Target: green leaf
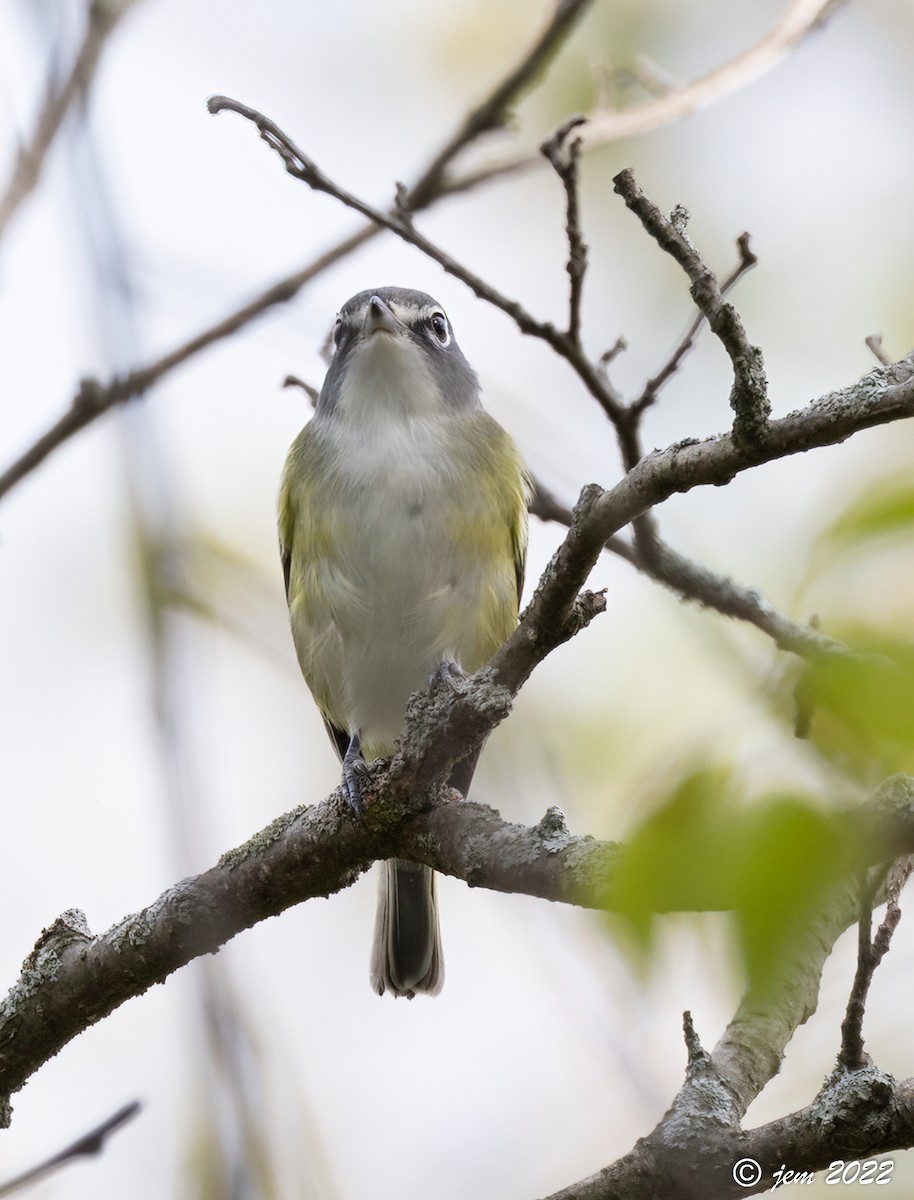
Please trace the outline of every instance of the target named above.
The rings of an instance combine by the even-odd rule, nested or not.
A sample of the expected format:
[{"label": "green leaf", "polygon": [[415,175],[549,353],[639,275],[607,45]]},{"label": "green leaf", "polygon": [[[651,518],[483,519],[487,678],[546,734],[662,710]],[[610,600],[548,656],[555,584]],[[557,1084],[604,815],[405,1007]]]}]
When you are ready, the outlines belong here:
[{"label": "green leaf", "polygon": [[835,883],[860,867],[860,850],[828,815],[795,796],[774,797],[746,815],[739,849],[740,871],[735,910],[742,951],[750,983],[759,988],[777,979],[779,965],[792,953],[802,937],[810,916],[825,903]]},{"label": "green leaf", "polygon": [[750,806],[741,803],[730,774],[720,770],[699,771],[683,779],[668,798],[629,839],[618,861],[611,896],[612,905],[637,948],[645,955],[651,947],[658,912],[731,910],[735,917],[743,963],[752,985],[763,986],[777,981],[779,964],[792,952],[812,913],[826,903],[830,889],[861,865],[863,848],[809,798],[776,794]]},{"label": "green leaf", "polygon": [[[616,868],[611,896],[614,909],[635,920],[646,914],[671,911],[711,911],[727,908],[732,886],[727,865],[726,842],[726,818],[732,797],[730,777],[725,770],[702,770],[688,776],[679,782],[669,799],[653,812],[627,842]],[[713,869],[699,872],[692,869],[697,856],[713,861]]]},{"label": "green leaf", "polygon": [[843,639],[854,654],[826,654],[807,664],[802,683],[803,700],[812,710],[811,738],[828,756],[869,775],[875,762],[892,771],[914,771],[914,643],[865,630],[858,630]]},{"label": "green leaf", "polygon": [[847,552],[868,548],[871,543],[881,539],[914,537],[914,477],[909,471],[891,476],[871,486],[857,496],[820,535],[817,550],[828,561]]}]

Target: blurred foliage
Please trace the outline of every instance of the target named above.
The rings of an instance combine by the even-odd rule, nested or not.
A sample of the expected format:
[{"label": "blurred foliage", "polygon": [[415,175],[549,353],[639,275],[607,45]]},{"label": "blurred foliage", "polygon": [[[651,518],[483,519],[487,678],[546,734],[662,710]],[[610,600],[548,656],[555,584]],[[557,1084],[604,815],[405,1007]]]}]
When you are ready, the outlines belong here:
[{"label": "blurred foliage", "polygon": [[285,670],[293,664],[278,556],[272,578],[236,545],[218,537],[202,527],[187,522],[163,533],[149,528],[139,521],[129,528],[138,593],[142,599],[150,634],[157,643],[164,635],[164,615],[181,611],[197,618],[202,624],[222,628]]},{"label": "blurred foliage", "polygon": [[740,799],[737,782],[728,770],[700,769],[682,778],[654,812],[626,842],[613,882],[612,902],[630,942],[638,952],[647,953],[652,947],[658,912],[730,910],[734,915],[743,962],[750,983],[757,987],[776,982],[779,964],[789,955],[805,928],[808,919],[826,900],[833,887],[863,865],[866,849],[813,800],[799,795],[770,795],[749,806]]},{"label": "blurred foliage", "polygon": [[[546,131],[573,112],[587,112],[608,104],[619,106],[646,97],[634,66],[641,46],[654,42],[664,23],[663,4],[646,4],[641,0],[617,0],[611,5],[594,5],[574,30],[567,43],[542,80],[521,105],[540,134]],[[453,79],[462,90],[479,95],[518,58],[518,48],[527,46],[548,20],[552,5],[531,6],[527,0],[517,0],[494,8],[487,0],[466,0],[444,25],[432,9],[423,39],[424,54],[431,47],[444,75]]]},{"label": "blurred foliage", "polygon": [[[729,770],[693,760],[660,790],[653,812],[627,840],[611,896],[620,916],[609,919],[641,958],[652,948],[658,912],[727,910],[733,913],[739,951],[751,985],[776,982],[778,963],[790,955],[810,916],[828,900],[833,888],[866,865],[870,850],[817,800],[801,791],[770,793],[750,802],[745,795],[750,789]],[[914,475],[902,471],[864,486],[820,533],[813,547],[805,590],[827,583],[833,605],[825,631],[851,651],[830,653],[802,662],[782,676],[770,709],[782,725],[794,721],[832,782],[843,778],[858,795],[895,771],[914,773],[914,637],[909,603],[896,607],[896,619],[864,618],[853,612],[852,589],[841,586],[867,563],[867,587],[873,597],[899,576],[893,556],[905,567],[914,547]],[[712,761],[717,751],[709,749],[703,758]]]},{"label": "blurred foliage", "polygon": [[[909,563],[914,547],[914,479],[907,470],[877,480],[860,489],[819,535],[812,552],[806,589],[820,588],[827,579],[832,606],[827,632],[847,645],[854,655],[828,655],[803,667],[797,695],[809,718],[809,737],[827,760],[867,783],[888,771],[914,772],[914,635],[911,606],[914,590],[902,582],[911,577]],[[870,611],[860,610],[860,596],[869,601]]]},{"label": "blurred foliage", "polygon": [[872,484],[856,496],[821,533],[814,548],[812,568],[814,572],[838,564],[849,555],[884,547],[888,543],[896,545],[914,537],[914,477],[909,470],[893,474]]},{"label": "blurred foliage", "polygon": [[914,773],[914,642],[874,629],[834,630],[855,655],[825,655],[805,667],[798,690],[804,707],[809,711],[811,741],[829,760],[868,784],[888,772]]}]

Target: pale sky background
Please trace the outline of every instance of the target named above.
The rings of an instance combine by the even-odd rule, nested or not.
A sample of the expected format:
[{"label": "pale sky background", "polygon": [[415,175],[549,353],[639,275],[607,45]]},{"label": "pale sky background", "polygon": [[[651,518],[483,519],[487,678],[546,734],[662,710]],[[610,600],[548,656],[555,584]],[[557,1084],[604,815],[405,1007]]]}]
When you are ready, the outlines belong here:
[{"label": "pale sky background", "polygon": [[[392,283],[428,290],[445,304],[493,414],[511,431],[536,474],[568,502],[590,480],[610,485],[620,470],[610,429],[570,372],[413,250],[385,237],[327,272],[299,296],[170,375],[138,405],[94,424],[12,492],[0,505],[0,714],[7,834],[0,842],[0,979],[10,985],[41,929],[75,905],[98,933],[298,803],[318,801],[337,783],[339,770],[293,658],[275,546],[274,499],[285,450],[310,411],[303,393],[280,388],[287,372],[320,383],[320,347],[339,305],[361,288]],[[74,1041],[15,1097],[13,1128],[0,1136],[0,1182],[51,1153],[136,1096],[146,1107],[97,1160],[76,1164],[30,1192],[37,1199],[216,1197],[529,1200],[589,1174],[625,1152],[659,1120],[683,1078],[682,1011],[689,1008],[705,1045],[716,1042],[739,997],[722,918],[663,920],[657,957],[645,979],[620,955],[597,915],[442,882],[447,985],[436,1001],[379,1001],[366,980],[375,893],[373,876],[338,896],[301,906],[238,937],[215,959],[189,967]],[[83,130],[69,122],[38,187],[0,243],[0,457],[4,466],[66,408],[80,378],[150,362],[358,226],[352,215],[291,179],[245,121],[207,115],[206,96],[221,91],[267,112],[341,184],[383,205],[534,36],[549,6],[524,0],[459,2],[137,0],[106,47]],[[583,210],[592,259],[585,306],[587,347],[597,354],[623,333],[631,348],[612,366],[616,384],[633,394],[664,361],[692,315],[685,281],[613,194],[610,178],[626,165],[663,209],[687,205],[692,238],[721,275],[735,262],[734,239],[747,228],[761,262],[735,294],[751,339],[763,347],[777,415],[856,379],[874,364],[863,337],[880,331],[893,358],[914,345],[911,122],[914,115],[914,5],[908,0],[850,2],[776,70],[691,119],[585,160]],[[475,792],[512,819],[533,822],[558,803],[575,832],[622,837],[666,779],[698,755],[733,761],[750,791],[795,784],[826,792],[823,769],[771,715],[765,689],[784,667],[764,637],[688,607],[607,556],[591,582],[608,590],[608,614],[538,670],[484,757]],[[911,430],[894,426],[669,502],[659,516],[672,545],[763,591],[798,618],[874,608],[912,615],[909,572],[886,595],[851,575],[799,592],[816,531],[864,481],[911,462]],[[787,6],[774,0],[600,0],[510,137],[533,146],[590,96],[590,75],[646,55],[678,81],[694,78],[757,41]],[[544,168],[447,204],[420,219],[422,229],[540,316],[562,317],[565,289],[560,187]],[[86,7],[75,0],[0,1],[0,180],[33,116],[52,62],[70,62]],[[832,1065],[853,967],[851,936],[826,969],[820,1012],[795,1038],[785,1068],[749,1114],[760,1123],[809,1102]],[[242,631],[190,615],[171,619],[160,695],[174,736],[164,740],[153,709],[157,685],[138,554],[137,514],[166,541],[173,578]],[[707,335],[649,420],[649,446],[727,427],[727,359]],[[906,923],[874,986],[865,1032],[878,1064],[898,1077],[914,1074],[910,1029],[911,931]],[[272,1194],[240,1176],[236,1192],[205,1188],[219,1155],[236,1160],[244,1123],[202,1015],[204,995],[215,996],[253,1122],[275,1165]],[[527,595],[562,533],[534,522]],[[899,1154],[894,1195],[914,1172]]]}]

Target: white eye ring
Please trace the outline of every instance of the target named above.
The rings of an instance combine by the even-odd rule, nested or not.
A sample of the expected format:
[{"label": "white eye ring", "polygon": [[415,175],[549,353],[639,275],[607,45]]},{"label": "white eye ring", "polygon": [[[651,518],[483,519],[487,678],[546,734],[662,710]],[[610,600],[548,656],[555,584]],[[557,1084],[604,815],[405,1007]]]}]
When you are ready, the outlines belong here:
[{"label": "white eye ring", "polygon": [[435,311],[428,320],[428,325],[434,336],[440,345],[444,347],[450,343],[451,337],[448,321],[444,313],[440,311]]}]

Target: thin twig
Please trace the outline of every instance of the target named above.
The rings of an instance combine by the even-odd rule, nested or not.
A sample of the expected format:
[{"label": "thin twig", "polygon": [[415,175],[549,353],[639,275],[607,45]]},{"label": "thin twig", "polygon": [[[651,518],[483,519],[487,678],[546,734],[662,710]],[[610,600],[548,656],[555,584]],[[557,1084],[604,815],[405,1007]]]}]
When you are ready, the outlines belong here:
[{"label": "thin twig", "polygon": [[734,381],[729,401],[734,413],[733,435],[748,448],[757,447],[765,438],[770,411],[761,349],[749,343],[739,315],[733,307],[723,301],[721,288],[713,273],[684,234],[678,221],[666,217],[639,187],[631,170],[627,168],[614,178],[614,188],[653,239],[679,263],[691,282],[691,295],[729,356],[733,367]]},{"label": "thin twig", "polygon": [[32,135],[20,147],[6,188],[0,200],[0,239],[14,215],[38,183],[47,155],[68,113],[78,100],[84,102],[94,77],[102,51],[112,30],[130,6],[132,0],[94,0],[89,8],[87,25],[82,42],[69,72],[61,83],[53,79],[49,82]]},{"label": "thin twig", "polygon": [[503,127],[507,123],[513,107],[539,78],[554,58],[575,24],[594,0],[558,0],[552,17],[538,38],[516,65],[464,119],[458,128],[437,153],[407,194],[408,205],[415,211],[426,206],[434,198],[447,191],[461,190],[474,184],[458,184],[447,180],[447,171],[460,153],[483,135]]},{"label": "thin twig", "polygon": [[628,349],[628,343],[624,336],[619,335],[613,345],[602,353],[598,361],[598,367],[606,373],[610,364],[622,353]]},{"label": "thin twig", "polygon": [[[711,609],[723,615],[752,625],[773,640],[777,647],[803,658],[812,658],[827,654],[848,654],[847,646],[817,630],[816,625],[798,623],[776,608],[760,593],[687,558],[660,540],[649,560],[634,546],[617,534],[605,541],[604,549],[622,559],[644,574],[676,592],[681,598]],[[530,513],[544,521],[551,521],[570,529],[573,517],[572,511],[535,477],[534,488],[529,508]]]},{"label": "thin twig", "polygon": [[290,388],[294,387],[304,391],[309,398],[312,407],[315,407],[319,398],[320,390],[307,382],[292,374],[287,374],[282,383],[283,388]]},{"label": "thin twig", "polygon": [[[640,395],[630,406],[634,412],[643,412],[655,402],[661,389],[679,369],[685,357],[692,348],[698,333],[706,320],[706,314],[700,310],[683,338],[661,370],[647,381]],[[736,240],[740,256],[738,264],[720,285],[721,296],[727,295],[741,277],[757,264],[757,258],[750,248],[750,235],[746,231]]]},{"label": "thin twig", "polygon": [[40,465],[49,455],[101,415],[145,393],[171,371],[214,343],[233,334],[274,305],[288,301],[305,285],[331,265],[361,245],[378,231],[366,226],[314,260],[296,274],[279,281],[246,305],[148,365],[136,368],[125,375],[113,377],[106,385],[95,379],[83,380],[76,396],[64,414],[0,475],[0,499]]},{"label": "thin twig", "polygon": [[49,1174],[77,1158],[95,1155],[102,1151],[108,1137],[118,1129],[136,1116],[142,1107],[139,1101],[133,1101],[120,1109],[105,1121],[70,1145],[47,1160],[4,1184],[0,1184],[0,1197],[4,1197],[33,1184],[38,1182]]},{"label": "thin twig", "polygon": [[858,924],[858,951],[855,975],[841,1029],[841,1046],[838,1058],[838,1066],[848,1071],[861,1070],[867,1061],[862,1031],[867,996],[876,970],[889,948],[893,934],[901,918],[899,899],[900,893],[911,871],[911,862],[905,859],[891,875],[886,896],[886,914],[875,935],[872,935],[872,921],[875,893],[882,879],[882,873],[877,873],[874,878],[861,881],[860,917]]},{"label": "thin twig", "polygon": [[872,334],[865,337],[865,343],[877,360],[883,365],[889,365],[891,360],[884,350],[882,343],[882,334]]},{"label": "thin twig", "polygon": [[[309,263],[266,288],[247,303],[154,362],[108,384],[94,383],[97,404],[86,409],[77,401],[0,476],[0,498],[70,438],[103,413],[146,390],[172,370],[221,339],[231,336],[274,306],[291,300],[308,282],[381,232],[376,225],[369,225],[352,232]],[[756,46],[679,91],[622,113],[592,115],[587,131],[586,149],[592,149],[681,119],[770,69],[824,19],[832,0],[795,0],[774,29]],[[444,197],[460,194],[509,174],[542,164],[542,155],[529,153],[501,159],[476,170],[446,180],[441,160],[467,147],[466,131],[484,120],[471,114],[433,159],[406,195],[414,212]],[[542,71],[566,34],[566,26],[557,19],[546,28],[557,39],[551,45],[541,36],[510,76],[521,93]],[[501,81],[474,112],[512,103],[506,81]],[[556,15],[572,12],[571,5],[561,5]],[[576,17],[584,9],[574,8]]]},{"label": "thin twig", "polygon": [[[106,384],[91,380],[92,403],[85,404],[84,386],[64,414],[0,475],[0,498],[37,467],[60,446],[103,413],[142,394],[178,366],[205,349],[240,330],[273,307],[291,300],[306,284],[381,232],[380,226],[371,222],[345,237],[298,270],[273,283],[247,303],[160,358]],[[535,80],[559,50],[573,23],[583,14],[590,0],[562,0],[549,24],[510,73],[468,115],[457,130],[434,155],[413,186],[405,192],[404,202],[412,212],[429,207],[441,197],[466,191],[485,181],[484,175],[476,179],[446,180],[446,170],[453,158],[470,144],[475,130],[481,132],[496,125],[495,114],[504,114]]]},{"label": "thin twig", "polygon": [[[861,899],[861,912],[858,923],[858,947],[856,971],[841,1029],[841,1048],[838,1058],[839,1064],[850,1070],[859,1070],[864,1064],[865,1058],[862,1028],[866,998],[875,967],[871,938],[872,934],[872,894],[864,894]],[[863,891],[868,890],[864,882]]]},{"label": "thin twig", "polygon": [[213,114],[231,110],[256,125],[261,137],[279,156],[289,174],[307,184],[311,189],[328,195],[410,244],[441,266],[444,271],[463,282],[478,297],[508,315],[522,333],[543,340],[573,368],[588,390],[614,422],[624,421],[625,413],[613,393],[607,388],[599,370],[568,335],[550,322],[538,320],[517,301],[511,300],[419,232],[404,207],[401,193],[399,203],[389,211],[382,211],[334,182],[294,142],[274,121],[257,110],[229,97],[219,95],[209,98],[208,107]]},{"label": "thin twig", "polygon": [[[585,152],[639,136],[685,119],[719,101],[725,96],[746,86],[773,69],[808,36],[820,28],[842,0],[794,0],[768,33],[748,49],[699,78],[649,101],[623,109],[600,109],[590,114],[584,136]],[[528,150],[503,156],[500,160],[454,182],[455,187],[474,186],[479,182],[529,169],[536,165],[537,155]]]},{"label": "thin twig", "polygon": [[579,193],[579,165],[582,143],[580,136],[570,137],[572,131],[587,123],[585,117],[578,115],[565,121],[551,137],[542,144],[541,151],[553,167],[563,185],[566,201],[566,234],[568,245],[568,258],[566,267],[569,279],[569,313],[567,335],[579,349],[581,344],[581,304],[584,278],[587,266],[588,250],[581,231]]}]

